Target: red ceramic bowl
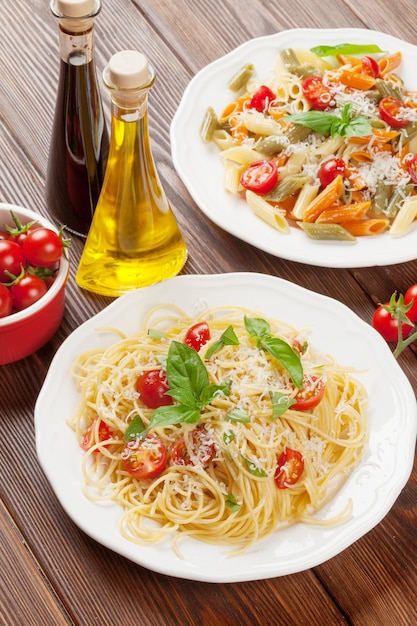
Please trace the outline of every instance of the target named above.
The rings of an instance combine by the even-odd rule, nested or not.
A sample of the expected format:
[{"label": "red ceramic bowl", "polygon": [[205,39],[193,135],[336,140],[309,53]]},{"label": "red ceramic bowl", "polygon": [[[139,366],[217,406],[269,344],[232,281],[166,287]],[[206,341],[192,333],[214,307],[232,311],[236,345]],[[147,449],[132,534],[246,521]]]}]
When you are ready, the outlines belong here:
[{"label": "red ceramic bowl", "polygon": [[[35,352],[50,340],[59,327],[63,316],[65,304],[65,289],[69,272],[69,262],[62,257],[58,272],[54,282],[43,297],[26,309],[12,314],[6,317],[0,318],[0,365],[10,363],[24,358]],[[57,232],[57,228],[41,215],[30,210],[14,205],[0,203],[0,230],[4,229],[4,224],[14,225],[9,211],[14,212],[23,224],[36,219],[39,225],[52,229]]]}]

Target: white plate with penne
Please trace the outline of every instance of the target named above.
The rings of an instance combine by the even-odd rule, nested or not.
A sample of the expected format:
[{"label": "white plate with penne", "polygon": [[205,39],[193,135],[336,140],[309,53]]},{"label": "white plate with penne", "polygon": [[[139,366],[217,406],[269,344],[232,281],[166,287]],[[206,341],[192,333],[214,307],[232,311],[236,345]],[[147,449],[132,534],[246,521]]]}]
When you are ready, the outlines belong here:
[{"label": "white plate with penne", "polygon": [[202,69],[189,83],[171,124],[171,141],[174,166],[196,204],[217,225],[246,242],[277,257],[318,266],[346,268],[396,264],[417,258],[417,83],[415,71],[416,46],[383,33],[362,29],[294,29],[249,41]]}]

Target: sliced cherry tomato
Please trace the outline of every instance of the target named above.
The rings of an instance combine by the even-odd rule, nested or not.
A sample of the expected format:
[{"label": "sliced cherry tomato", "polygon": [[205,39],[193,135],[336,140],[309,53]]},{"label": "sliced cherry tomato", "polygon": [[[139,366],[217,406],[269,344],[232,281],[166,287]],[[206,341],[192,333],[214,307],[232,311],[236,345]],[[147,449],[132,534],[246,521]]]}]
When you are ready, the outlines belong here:
[{"label": "sliced cherry tomato", "polygon": [[[397,342],[398,338],[398,319],[392,316],[390,312],[385,309],[381,304],[375,311],[373,315],[372,322],[373,327],[378,331],[387,342]],[[410,334],[414,327],[402,322],[402,335],[404,339]],[[385,306],[390,305],[387,302]]]},{"label": "sliced cherry tomato", "polygon": [[299,451],[287,448],[280,455],[274,477],[276,484],[279,489],[285,489],[297,483],[301,476],[304,470],[304,462],[302,454]]},{"label": "sliced cherry tomato", "polygon": [[299,410],[309,410],[317,406],[322,399],[325,391],[325,384],[322,378],[314,375],[306,375],[305,373],[303,380],[303,387],[298,392],[294,399],[295,403],[291,405],[290,409]]},{"label": "sliced cherry tomato", "polygon": [[0,318],[8,316],[11,312],[13,307],[12,298],[11,294],[9,290],[6,286],[0,284]]},{"label": "sliced cherry tomato", "polygon": [[173,398],[165,393],[170,390],[169,389],[166,373],[161,369],[153,369],[145,372],[139,376],[136,385],[136,390],[139,392],[141,401],[145,404],[146,407],[154,409],[159,407],[173,404]]},{"label": "sliced cherry tomato", "polygon": [[[83,438],[82,444],[82,448],[86,451],[90,449],[94,445],[99,442],[103,442],[109,440],[113,435],[113,433],[109,426],[102,420],[97,417],[91,424],[88,428]],[[96,441],[96,435],[97,421],[98,423],[98,441]]]},{"label": "sliced cherry tomato", "polygon": [[412,306],[407,313],[407,317],[416,324],[417,320],[417,283],[409,287],[406,292],[404,296],[404,304],[408,304],[412,302]]},{"label": "sliced cherry tomato", "polygon": [[272,190],[278,181],[278,170],[275,162],[270,160],[263,160],[252,163],[244,170],[241,176],[240,182],[244,188],[261,195],[265,194]]},{"label": "sliced cherry tomato", "polygon": [[323,162],[320,167],[318,173],[318,177],[320,181],[321,187],[325,188],[339,175],[343,176],[346,169],[346,165],[344,160],[340,158],[330,158]]},{"label": "sliced cherry tomato", "polygon": [[48,267],[59,261],[63,252],[63,244],[58,234],[50,229],[41,227],[29,232],[23,242],[23,248],[28,262],[32,265],[42,267]]},{"label": "sliced cherry tomato", "polygon": [[407,107],[403,101],[391,96],[382,98],[378,106],[380,118],[392,127],[392,128],[397,129],[407,126],[412,121],[404,116],[404,111]]},{"label": "sliced cherry tomato", "polygon": [[406,168],[409,175],[412,183],[417,184],[417,154],[413,154],[415,155],[409,155],[409,158],[405,157]]},{"label": "sliced cherry tomato", "polygon": [[18,311],[22,310],[27,308],[40,299],[47,291],[46,283],[40,277],[30,274],[24,274],[23,277],[10,287],[10,290],[13,302],[13,307]]},{"label": "sliced cherry tomato", "polygon": [[184,343],[198,352],[204,344],[205,345],[210,339],[211,335],[209,326],[207,322],[198,322],[189,328],[186,333],[184,340]]},{"label": "sliced cherry tomato", "polygon": [[260,112],[264,112],[268,109],[269,105],[276,97],[275,93],[266,85],[262,85],[252,96],[250,100],[248,105],[247,105],[249,109],[254,109]]},{"label": "sliced cherry tomato", "polygon": [[376,60],[372,57],[368,56],[364,56],[361,60],[362,64],[362,70],[361,68],[362,73],[376,78],[380,77],[380,69],[378,64]]},{"label": "sliced cherry tomato", "polygon": [[206,468],[215,454],[215,445],[210,435],[205,427],[198,427],[191,432],[188,438],[189,448],[187,448],[184,437],[180,437],[175,443],[171,453],[171,459],[173,464],[178,465],[200,465]]},{"label": "sliced cherry tomato", "polygon": [[21,273],[22,267],[24,267],[26,263],[26,257],[21,247],[15,242],[8,240],[0,240],[0,282],[10,282],[11,278],[4,272],[9,271],[13,276],[17,276]]},{"label": "sliced cherry tomato", "polygon": [[160,437],[151,433],[146,436],[144,440],[133,440],[127,443],[122,453],[123,466],[128,473],[137,479],[154,478],[160,475],[166,467],[168,455],[166,446]]},{"label": "sliced cherry tomato", "polygon": [[302,91],[304,96],[314,109],[323,110],[335,106],[335,100],[329,87],[325,85],[321,76],[312,75],[304,79],[302,83]]}]

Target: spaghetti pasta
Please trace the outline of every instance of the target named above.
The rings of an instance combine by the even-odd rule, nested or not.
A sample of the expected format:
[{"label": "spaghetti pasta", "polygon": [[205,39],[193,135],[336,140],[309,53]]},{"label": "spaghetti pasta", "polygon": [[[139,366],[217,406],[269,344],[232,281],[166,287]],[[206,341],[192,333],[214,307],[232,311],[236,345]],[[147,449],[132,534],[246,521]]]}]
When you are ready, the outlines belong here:
[{"label": "spaghetti pasta", "polygon": [[[107,349],[82,353],[72,367],[80,397],[79,405],[69,424],[86,451],[82,464],[85,496],[99,502],[113,500],[124,508],[120,525],[121,533],[132,542],[148,544],[170,537],[179,556],[178,540],[185,535],[206,542],[227,545],[234,549],[230,554],[239,554],[283,525],[304,521],[313,524],[334,524],[345,520],[349,507],[330,520],[317,518],[314,514],[333,493],[338,481],[345,479],[361,458],[367,435],[366,391],[349,368],[340,365],[331,357],[316,351],[307,341],[307,331],[299,331],[280,321],[265,319],[241,307],[209,309],[192,319],[179,309],[163,307],[150,311],[142,330],[132,336],[120,338]],[[171,422],[158,420],[158,411],[147,407],[137,389],[138,378],[148,370],[166,370],[172,393],[174,388],[170,377],[171,349],[179,347],[192,357],[191,379],[199,368],[208,373],[209,389],[218,389],[207,403],[199,405],[197,419]],[[129,473],[125,461],[147,442],[152,454],[151,434],[159,439],[167,452],[167,461],[157,476],[137,478]],[[208,325],[211,339],[198,350],[184,346],[187,330],[201,321]],[[290,450],[302,469],[294,479],[294,467],[286,460]],[[136,421],[140,422],[144,431],[131,433]],[[178,398],[169,410],[181,410]],[[278,346],[280,357],[273,351],[270,346]],[[182,442],[182,454],[178,455],[178,442]],[[318,404],[311,400],[317,392]]]}]

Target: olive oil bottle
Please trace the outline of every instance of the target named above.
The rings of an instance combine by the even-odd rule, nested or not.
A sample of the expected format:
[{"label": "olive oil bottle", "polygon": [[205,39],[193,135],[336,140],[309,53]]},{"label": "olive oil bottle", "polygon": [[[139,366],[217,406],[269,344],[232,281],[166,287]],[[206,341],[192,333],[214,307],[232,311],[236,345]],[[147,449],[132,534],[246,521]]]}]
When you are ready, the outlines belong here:
[{"label": "olive oil bottle", "polygon": [[109,139],[104,117],[94,58],[94,21],[101,8],[100,0],[52,0],[50,6],[53,15],[58,19],[59,28],[60,71],[46,178],[46,197],[48,209],[53,219],[73,233],[85,237],[91,224],[93,213],[101,190],[105,169],[109,144]]},{"label": "olive oil bottle", "polygon": [[118,296],[128,291],[167,279],[179,273],[186,261],[187,249],[174,215],[160,182],[152,155],[148,130],[148,93],[155,80],[155,72],[142,53],[132,50],[125,50],[113,55],[103,73],[104,84],[111,92],[111,109],[112,113],[110,147],[104,181],[76,276],[76,283],[84,289],[107,296]]}]

